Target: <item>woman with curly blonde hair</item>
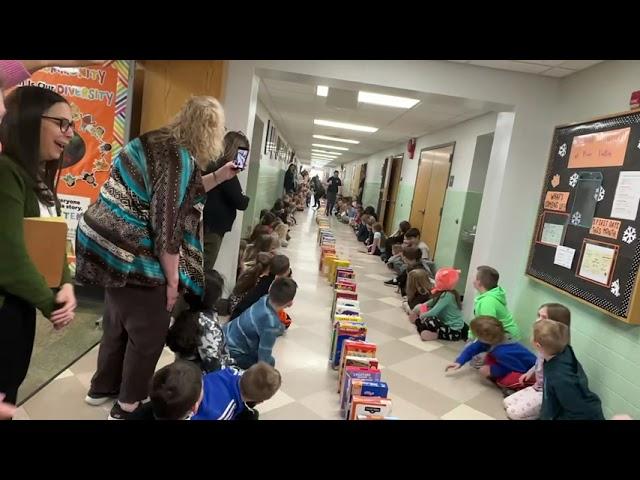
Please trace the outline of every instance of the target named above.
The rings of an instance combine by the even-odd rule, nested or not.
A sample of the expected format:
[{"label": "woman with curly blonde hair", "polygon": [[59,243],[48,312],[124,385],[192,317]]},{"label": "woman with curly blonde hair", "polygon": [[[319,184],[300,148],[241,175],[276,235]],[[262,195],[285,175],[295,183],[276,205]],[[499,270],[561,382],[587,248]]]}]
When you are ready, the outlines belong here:
[{"label": "woman with curly blonde hair", "polygon": [[77,279],[84,284],[105,287],[105,310],[103,318],[103,335],[100,346],[97,369],[85,401],[92,405],[99,405],[114,397],[118,399],[111,411],[110,419],[125,419],[130,417],[148,395],[148,386],[164,345],[170,321],[170,315],[180,291],[201,297],[204,289],[203,255],[201,222],[206,192],[237,174],[231,163],[208,175],[201,175],[201,171],[220,156],[224,147],[224,110],[214,97],[197,96],[188,100],[172,122],[164,128],[146,133],[125,146],[114,159],[109,177],[101,189],[98,199],[87,211],[79,222],[76,241]]}]

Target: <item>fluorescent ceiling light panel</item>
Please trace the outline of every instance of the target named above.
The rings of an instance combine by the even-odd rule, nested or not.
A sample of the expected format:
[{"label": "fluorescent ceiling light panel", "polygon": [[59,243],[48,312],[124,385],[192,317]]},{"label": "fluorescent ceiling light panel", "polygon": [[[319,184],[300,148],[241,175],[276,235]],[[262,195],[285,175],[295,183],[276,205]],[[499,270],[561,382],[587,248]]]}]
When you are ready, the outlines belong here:
[{"label": "fluorescent ceiling light panel", "polygon": [[334,156],[338,156],[343,154],[340,152],[334,152],[325,150],[315,149],[311,149],[312,153],[313,152],[324,154],[328,154]]},{"label": "fluorescent ceiling light panel", "polygon": [[346,139],[336,137],[321,135],[313,135],[313,138],[324,140],[339,142],[344,143],[355,144],[359,144],[360,142],[356,140]]},{"label": "fluorescent ceiling light panel", "polygon": [[341,129],[373,133],[379,130],[375,127],[353,124],[320,119],[314,119],[314,124],[320,126],[331,127]]},{"label": "fluorescent ceiling light panel", "polygon": [[409,109],[421,101],[416,99],[386,95],[371,92],[359,91],[358,98],[358,102],[392,107]]},{"label": "fluorescent ceiling light panel", "polygon": [[323,97],[327,97],[329,88],[328,86],[320,85],[318,85],[317,88],[317,95]]},{"label": "fluorescent ceiling light panel", "polygon": [[313,147],[326,148],[336,150],[344,151],[348,151],[349,149],[345,147],[334,146],[330,145],[320,144],[313,143],[312,145]]}]

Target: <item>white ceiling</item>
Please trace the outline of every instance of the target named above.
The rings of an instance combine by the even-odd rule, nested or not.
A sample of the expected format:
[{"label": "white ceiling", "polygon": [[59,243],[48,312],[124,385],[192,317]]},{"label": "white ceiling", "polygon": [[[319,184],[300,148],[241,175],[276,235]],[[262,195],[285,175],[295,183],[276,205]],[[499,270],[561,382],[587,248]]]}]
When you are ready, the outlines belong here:
[{"label": "white ceiling", "polygon": [[525,73],[536,74],[552,77],[564,77],[592,66],[604,60],[450,60],[451,62],[464,63],[479,66]]},{"label": "white ceiling", "polygon": [[[270,78],[261,78],[258,98],[270,112],[285,138],[290,142],[300,160],[307,161],[311,154],[312,143],[329,144],[349,148],[336,162],[345,163],[392,147],[413,137],[418,137],[462,122],[493,111],[505,110],[505,106],[481,101],[462,98],[381,88],[370,85],[354,83],[340,85],[341,89],[357,91],[361,90],[420,99],[419,103],[410,110],[360,103],[355,110],[326,106],[327,97],[316,96],[316,85],[331,85],[330,81],[315,79],[301,83]],[[314,125],[313,119],[321,119],[360,124],[380,128],[376,133],[364,133]],[[362,143],[356,145],[313,139],[315,134],[358,140]]]}]

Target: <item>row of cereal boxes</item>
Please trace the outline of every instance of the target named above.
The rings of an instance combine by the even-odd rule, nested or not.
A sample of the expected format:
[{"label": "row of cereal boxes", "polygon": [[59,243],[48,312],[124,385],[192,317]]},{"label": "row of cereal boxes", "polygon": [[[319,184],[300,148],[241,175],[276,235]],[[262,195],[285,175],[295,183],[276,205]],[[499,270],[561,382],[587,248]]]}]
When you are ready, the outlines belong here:
[{"label": "row of cereal boxes", "polygon": [[387,383],[383,381],[377,357],[377,344],[366,341],[367,328],[360,311],[355,273],[348,260],[339,258],[336,249],[336,239],[325,216],[319,214],[316,218],[319,227],[318,234],[318,244],[321,250],[319,269],[322,275],[326,275],[328,283],[334,287],[334,294],[331,316],[333,330],[330,351],[329,364],[338,374],[337,390],[339,398],[341,416],[347,420],[393,420],[398,418],[391,416],[392,404]]}]

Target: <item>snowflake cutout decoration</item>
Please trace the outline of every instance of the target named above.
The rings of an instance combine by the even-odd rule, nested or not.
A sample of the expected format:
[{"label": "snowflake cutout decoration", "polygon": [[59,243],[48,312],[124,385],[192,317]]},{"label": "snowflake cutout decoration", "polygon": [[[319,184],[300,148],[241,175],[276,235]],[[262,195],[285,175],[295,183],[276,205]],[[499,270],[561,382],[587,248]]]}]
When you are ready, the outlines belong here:
[{"label": "snowflake cutout decoration", "polygon": [[601,186],[597,188],[594,195],[594,199],[598,202],[600,202],[604,199],[605,195],[605,189]]},{"label": "snowflake cutout decoration", "polygon": [[640,148],[640,142],[639,140],[637,147],[639,150]]},{"label": "snowflake cutout decoration", "polygon": [[579,175],[576,173],[575,173],[570,177],[569,182],[569,184],[572,188],[576,186],[579,179]]},{"label": "snowflake cutout decoration", "polygon": [[561,157],[564,157],[566,155],[567,151],[567,144],[565,143],[560,146],[558,153]]},{"label": "snowflake cutout decoration", "polygon": [[620,284],[619,279],[616,279],[612,284],[610,289],[611,293],[617,297],[621,296],[620,295]]},{"label": "snowflake cutout decoration", "polygon": [[577,213],[574,213],[571,219],[571,223],[574,225],[579,225],[582,219],[582,216],[580,212],[575,212]]},{"label": "snowflake cutout decoration", "polygon": [[625,231],[623,234],[622,239],[625,243],[630,244],[635,241],[637,236],[636,229],[633,227],[629,226]]}]

